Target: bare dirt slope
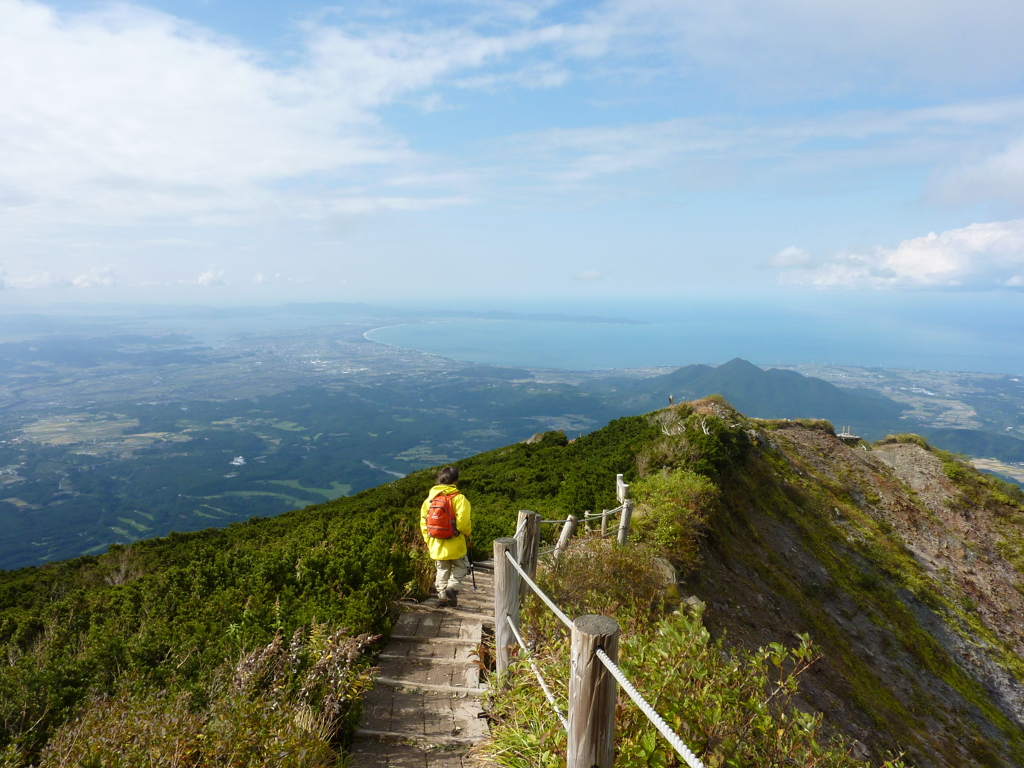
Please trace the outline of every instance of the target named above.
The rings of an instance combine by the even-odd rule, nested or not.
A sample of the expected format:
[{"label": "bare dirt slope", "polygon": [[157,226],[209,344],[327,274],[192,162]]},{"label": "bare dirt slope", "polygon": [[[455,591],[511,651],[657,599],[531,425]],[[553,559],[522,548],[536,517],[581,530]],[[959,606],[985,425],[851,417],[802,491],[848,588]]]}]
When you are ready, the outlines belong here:
[{"label": "bare dirt slope", "polygon": [[876,759],[891,751],[905,751],[910,763],[919,766],[1024,766],[1024,556],[1024,513],[1002,487],[949,457],[912,441],[851,448],[836,438],[828,424],[751,421],[752,456],[742,469],[723,481],[727,502],[706,543],[704,565],[688,586],[708,604],[708,625],[742,645],[755,646],[804,632],[811,633],[823,656],[805,683],[805,706],[823,712],[829,722],[861,742],[857,747]]}]

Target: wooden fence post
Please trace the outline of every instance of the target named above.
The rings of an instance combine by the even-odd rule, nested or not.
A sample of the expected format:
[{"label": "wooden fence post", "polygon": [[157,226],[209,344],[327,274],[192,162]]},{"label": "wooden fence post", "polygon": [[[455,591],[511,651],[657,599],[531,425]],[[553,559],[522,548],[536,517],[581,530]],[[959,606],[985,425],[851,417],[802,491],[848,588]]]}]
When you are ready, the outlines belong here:
[{"label": "wooden fence post", "polygon": [[515,559],[517,552],[517,541],[513,538],[498,538],[493,541],[493,554],[495,601],[495,627],[496,667],[499,678],[504,675],[509,663],[509,648],[518,644],[506,618],[510,617],[518,630],[519,624],[519,596],[520,576],[506,557],[506,551]]},{"label": "wooden fence post", "polygon": [[634,506],[634,502],[627,498],[623,503],[623,507],[620,518],[620,522],[617,541],[619,545],[625,545],[628,539]]},{"label": "wooden fence post", "polygon": [[[521,532],[517,538],[519,562],[525,572],[529,575],[531,579],[535,578],[539,554],[541,516],[537,513],[522,509],[519,513],[519,523],[525,521],[525,525],[516,528]],[[524,597],[529,588],[524,579],[520,581],[520,597]]]},{"label": "wooden fence post", "polygon": [[553,556],[555,560],[565,551],[568,546],[569,541],[574,534],[578,524],[578,519],[572,515],[568,515],[566,522],[563,526],[557,543],[554,552]]},{"label": "wooden fence post", "polygon": [[616,690],[616,681],[594,653],[600,647],[615,663],[618,659],[619,624],[609,616],[587,615],[576,619],[573,624],[569,689],[567,768],[613,768]]},{"label": "wooden fence post", "polygon": [[625,489],[629,487],[624,482],[622,473],[616,475],[616,495],[617,499],[620,503],[623,502],[626,497]]},{"label": "wooden fence post", "polygon": [[607,534],[608,522],[609,514],[609,510],[605,509],[602,509],[601,522],[601,539],[605,538]]}]

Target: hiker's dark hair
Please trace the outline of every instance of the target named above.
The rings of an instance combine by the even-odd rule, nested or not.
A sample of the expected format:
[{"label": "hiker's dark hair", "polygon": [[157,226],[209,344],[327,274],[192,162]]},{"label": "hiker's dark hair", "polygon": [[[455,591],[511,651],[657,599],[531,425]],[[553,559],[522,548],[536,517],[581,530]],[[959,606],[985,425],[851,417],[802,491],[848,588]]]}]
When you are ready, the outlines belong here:
[{"label": "hiker's dark hair", "polygon": [[448,485],[456,483],[459,477],[459,469],[455,466],[446,466],[439,471],[437,477],[437,484],[442,485]]}]

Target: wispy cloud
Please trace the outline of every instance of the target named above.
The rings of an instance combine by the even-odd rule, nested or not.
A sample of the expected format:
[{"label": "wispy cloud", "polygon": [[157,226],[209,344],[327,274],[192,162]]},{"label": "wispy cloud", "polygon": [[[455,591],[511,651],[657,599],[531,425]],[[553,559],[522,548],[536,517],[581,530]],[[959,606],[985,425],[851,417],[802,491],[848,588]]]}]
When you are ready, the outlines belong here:
[{"label": "wispy cloud", "polygon": [[[100,287],[148,282],[217,285],[231,275],[251,275],[256,267],[236,244],[240,233],[272,232],[259,246],[272,251],[276,233],[289,229],[289,253],[302,253],[311,275],[316,240],[351,224],[404,219],[388,236],[415,238],[405,223],[442,211],[455,220],[462,205],[522,205],[521,236],[530,237],[530,211],[643,198],[663,191],[839,190],[853,178],[908,169],[932,186],[906,194],[957,206],[992,200],[1004,208],[1024,203],[1024,102],[1017,94],[1024,56],[1016,31],[1024,25],[1024,4],[935,0],[920,8],[874,0],[684,3],[673,0],[605,0],[580,6],[549,0],[432,0],[324,9],[288,30],[290,48],[276,57],[172,15],[128,3],[86,4],[92,11],[61,11],[36,0],[0,0],[0,241],[10,274],[0,280],[11,287]],[[882,284],[888,267],[877,253],[834,259],[832,278],[798,249],[771,257],[786,273],[843,284]],[[173,266],[140,265],[159,241],[176,250]],[[894,271],[894,285],[943,284],[941,270],[926,279]],[[117,261],[120,277],[90,268],[96,260]],[[840,97],[854,93],[854,103],[887,107],[854,111]],[[409,238],[390,253],[412,253],[421,244]],[[261,259],[265,280],[280,267]],[[201,269],[215,257],[225,269]]]},{"label": "wispy cloud", "polygon": [[783,270],[781,277],[783,283],[830,288],[975,288],[1024,287],[1024,219],[1000,222],[976,223],[965,227],[906,240],[893,249],[878,247],[866,253],[844,253],[820,263],[813,261],[807,252],[796,248],[788,248],[769,261],[769,265]]},{"label": "wispy cloud", "polygon": [[216,265],[210,265],[207,269],[200,274],[197,278],[190,280],[182,279],[177,282],[182,285],[219,286],[223,286],[229,284],[225,277],[225,270],[216,268]]},{"label": "wispy cloud", "polygon": [[117,281],[114,269],[110,266],[103,267],[94,267],[89,273],[81,275],[71,281],[74,286],[78,288],[111,287],[117,285]]},{"label": "wispy cloud", "polygon": [[68,287],[72,285],[71,280],[55,275],[48,271],[44,272],[4,277],[4,287],[30,290]]},{"label": "wispy cloud", "polygon": [[362,183],[366,170],[412,163],[415,157],[401,137],[383,126],[375,109],[430,87],[443,75],[480,66],[509,52],[540,44],[550,35],[543,30],[489,37],[462,29],[407,33],[379,30],[361,35],[335,27],[309,27],[301,62],[285,68],[268,66],[257,54],[171,16],[129,5],[113,5],[97,13],[63,14],[30,0],[0,0],[0,151],[0,206],[16,205],[20,221],[123,224],[158,218],[203,223],[235,220],[273,207],[418,208],[448,204],[451,196],[383,200],[376,194],[337,197],[332,185],[290,186],[285,196],[277,184],[324,174]]},{"label": "wispy cloud", "polygon": [[[853,169],[923,166],[948,167],[951,159],[989,144],[997,137],[1013,138],[1024,120],[1024,99],[962,102],[941,107],[842,112],[807,118],[785,114],[759,120],[756,125],[735,116],[685,118],[612,127],[561,128],[518,134],[493,143],[495,157],[512,157],[521,177],[530,183],[561,190],[597,184],[608,178],[618,180],[629,174],[642,174],[648,181],[662,177],[658,184],[705,186],[739,185],[761,180],[774,184],[797,184],[816,178],[846,179],[840,173]],[[993,162],[1009,181],[1020,184],[1024,193],[1023,174],[1014,175],[1018,165],[1024,168],[1024,142],[1010,160]]]},{"label": "wispy cloud", "polygon": [[790,246],[782,250],[766,261],[767,266],[776,268],[809,267],[813,262],[813,258],[808,250],[794,246]]}]

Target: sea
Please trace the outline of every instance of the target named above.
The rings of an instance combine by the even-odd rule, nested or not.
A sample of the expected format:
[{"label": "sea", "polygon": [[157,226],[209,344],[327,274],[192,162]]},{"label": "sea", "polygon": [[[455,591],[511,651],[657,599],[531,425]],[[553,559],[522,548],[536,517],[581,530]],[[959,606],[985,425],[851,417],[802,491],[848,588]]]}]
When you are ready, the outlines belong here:
[{"label": "sea", "polygon": [[[817,295],[810,297],[745,298],[724,296],[677,299],[540,302],[522,306],[522,315],[515,319],[463,318],[413,322],[377,328],[366,334],[373,341],[463,361],[516,367],[585,370],[682,366],[693,363],[719,364],[739,356],[761,366],[810,364],[1024,375],[1024,293],[881,293],[869,295]],[[558,318],[533,319],[540,312],[561,314]]]}]

